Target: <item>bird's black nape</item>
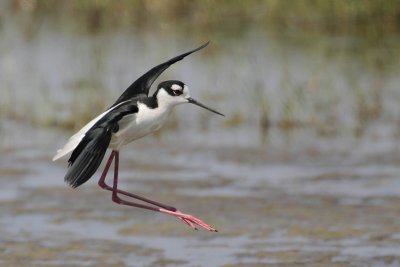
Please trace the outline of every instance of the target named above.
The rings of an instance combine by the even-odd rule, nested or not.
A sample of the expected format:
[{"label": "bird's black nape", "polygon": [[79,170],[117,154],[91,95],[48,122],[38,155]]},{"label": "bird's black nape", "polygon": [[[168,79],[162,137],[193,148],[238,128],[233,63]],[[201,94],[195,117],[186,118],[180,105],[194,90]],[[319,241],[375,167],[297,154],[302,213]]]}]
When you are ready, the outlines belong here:
[{"label": "bird's black nape", "polygon": [[208,45],[209,41],[195,49],[185,53],[177,56],[165,62],[154,67],[147,72],[130,85],[117,100],[112,106],[112,107],[135,96],[142,94],[148,96],[149,92],[151,86],[161,73],[165,71],[168,67],[177,62],[180,61],[187,56],[202,49]]}]

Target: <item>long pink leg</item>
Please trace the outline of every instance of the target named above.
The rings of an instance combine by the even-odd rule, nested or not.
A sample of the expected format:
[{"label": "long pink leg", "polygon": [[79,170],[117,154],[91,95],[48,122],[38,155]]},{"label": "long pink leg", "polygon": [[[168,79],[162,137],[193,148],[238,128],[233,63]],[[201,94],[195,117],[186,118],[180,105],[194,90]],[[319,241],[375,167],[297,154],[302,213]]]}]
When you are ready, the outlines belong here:
[{"label": "long pink leg", "polygon": [[[105,183],[105,179],[108,172],[110,166],[115,156],[115,157],[119,156],[118,150],[117,152],[113,150],[109,158],[102,174],[98,182],[98,185],[102,188],[109,191],[113,192],[114,188]],[[145,198],[132,193],[127,192],[119,189],[116,189],[117,193],[140,200],[165,209],[171,211],[177,211],[177,209],[173,207]],[[114,173],[115,174],[116,171],[118,177],[118,169],[117,167]]]},{"label": "long pink leg", "polygon": [[[105,168],[98,182],[99,186],[105,189],[113,192],[112,197],[113,201],[119,204],[141,208],[155,211],[167,214],[174,216],[188,225],[193,228],[197,230],[197,228],[193,225],[196,224],[202,227],[207,230],[217,232],[217,230],[202,221],[191,215],[185,214],[181,212],[175,208],[134,194],[118,189],[118,172],[119,156],[119,152],[113,150],[109,158]],[[110,166],[114,158],[115,156],[114,171],[114,176],[113,187],[111,187],[105,183],[105,179]],[[150,206],[124,200],[119,197],[117,193],[130,197],[146,202],[159,207],[157,208]]]}]

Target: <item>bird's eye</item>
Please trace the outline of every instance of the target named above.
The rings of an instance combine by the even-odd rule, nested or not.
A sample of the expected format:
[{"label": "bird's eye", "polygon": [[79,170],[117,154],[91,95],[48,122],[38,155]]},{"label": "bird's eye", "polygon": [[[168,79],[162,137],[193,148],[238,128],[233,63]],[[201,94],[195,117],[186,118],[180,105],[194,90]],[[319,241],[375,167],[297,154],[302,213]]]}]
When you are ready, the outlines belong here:
[{"label": "bird's eye", "polygon": [[174,96],[178,96],[182,94],[184,92],[181,90],[172,90],[172,92]]}]

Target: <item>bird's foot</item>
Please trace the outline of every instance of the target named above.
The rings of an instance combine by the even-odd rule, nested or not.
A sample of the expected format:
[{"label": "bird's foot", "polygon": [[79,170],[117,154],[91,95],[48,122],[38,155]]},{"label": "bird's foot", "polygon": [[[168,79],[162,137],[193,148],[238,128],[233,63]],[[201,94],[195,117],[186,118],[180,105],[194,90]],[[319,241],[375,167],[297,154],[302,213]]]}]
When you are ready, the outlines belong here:
[{"label": "bird's foot", "polygon": [[189,226],[196,230],[198,230],[195,225],[197,225],[209,231],[215,232],[219,232],[216,229],[209,225],[205,223],[201,220],[191,215],[183,213],[178,210],[174,211],[171,211],[161,208],[158,210],[162,213],[168,214],[174,216]]}]

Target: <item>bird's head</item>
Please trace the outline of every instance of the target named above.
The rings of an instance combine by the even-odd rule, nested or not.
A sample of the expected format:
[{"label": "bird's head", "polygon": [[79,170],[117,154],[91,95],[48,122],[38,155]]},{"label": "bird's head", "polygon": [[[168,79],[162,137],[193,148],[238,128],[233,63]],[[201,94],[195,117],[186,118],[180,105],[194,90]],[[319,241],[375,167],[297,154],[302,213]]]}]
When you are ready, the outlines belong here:
[{"label": "bird's head", "polygon": [[177,80],[171,80],[165,81],[160,83],[157,90],[154,95],[157,99],[160,104],[164,104],[168,106],[174,106],[179,104],[190,103],[197,105],[219,115],[224,116],[223,114],[208,107],[190,97],[189,87],[182,82]]}]

